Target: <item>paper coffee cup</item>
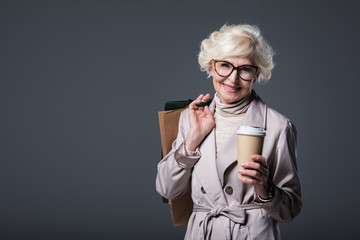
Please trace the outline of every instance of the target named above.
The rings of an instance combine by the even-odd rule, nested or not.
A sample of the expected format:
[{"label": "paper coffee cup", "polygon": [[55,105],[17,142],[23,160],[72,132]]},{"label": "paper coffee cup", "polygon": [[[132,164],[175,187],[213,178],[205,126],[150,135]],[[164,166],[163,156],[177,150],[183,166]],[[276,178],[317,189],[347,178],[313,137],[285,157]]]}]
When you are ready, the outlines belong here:
[{"label": "paper coffee cup", "polygon": [[[241,165],[242,163],[251,162],[252,162],[251,155],[257,154],[260,155],[262,154],[263,144],[264,138],[266,134],[264,129],[260,128],[253,127],[247,126],[240,126],[238,130],[237,129],[238,143],[238,170],[243,169],[244,169]],[[238,176],[241,176],[246,178],[250,178],[251,177],[243,176],[239,173],[238,172]]]}]

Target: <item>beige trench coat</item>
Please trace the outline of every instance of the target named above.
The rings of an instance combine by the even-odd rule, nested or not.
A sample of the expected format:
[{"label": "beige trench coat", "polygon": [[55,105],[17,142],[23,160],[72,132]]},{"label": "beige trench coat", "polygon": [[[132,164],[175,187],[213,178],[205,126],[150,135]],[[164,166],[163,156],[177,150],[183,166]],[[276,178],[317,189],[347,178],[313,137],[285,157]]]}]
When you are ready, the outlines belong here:
[{"label": "beige trench coat", "polygon": [[[266,158],[274,188],[274,199],[268,203],[261,203],[256,199],[252,186],[240,182],[237,177],[237,136],[235,131],[219,151],[217,157],[215,151],[215,133],[213,129],[199,147],[201,157],[185,156],[183,142],[189,130],[189,121],[187,109],[182,112],[179,122],[179,130],[177,138],[173,143],[171,152],[162,159],[158,165],[158,171],[156,181],[156,188],[159,194],[168,199],[174,199],[180,196],[191,187],[192,191],[191,195],[194,203],[194,210],[189,220],[185,237],[192,240],[205,239],[258,239],[263,240],[280,239],[278,222],[290,221],[299,214],[302,205],[300,184],[297,171],[296,156],[296,130],[294,124],[281,114],[270,108],[253,92],[253,99],[240,125],[245,125],[264,128],[266,132],[262,155]],[[209,106],[211,111],[215,109],[214,100]]]}]

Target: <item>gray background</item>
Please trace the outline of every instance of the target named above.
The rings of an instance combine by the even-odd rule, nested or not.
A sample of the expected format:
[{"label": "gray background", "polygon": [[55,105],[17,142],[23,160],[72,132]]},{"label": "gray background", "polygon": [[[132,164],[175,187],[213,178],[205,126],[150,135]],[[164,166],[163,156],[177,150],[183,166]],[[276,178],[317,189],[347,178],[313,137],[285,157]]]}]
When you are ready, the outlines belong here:
[{"label": "gray background", "polygon": [[1,186],[0,205],[0,239],[182,239],[186,227],[172,227],[169,211],[155,190],[156,165],[160,158],[160,140],[157,116],[165,101],[194,98],[200,93],[214,93],[211,81],[199,69],[197,58],[200,42],[210,33],[225,24],[248,23],[258,25],[276,52],[273,76],[268,84],[254,86],[266,103],[294,121],[298,129],[298,165],[302,182],[304,207],[300,215],[293,222],[281,224],[283,239],[334,239],[354,237],[357,232],[360,194],[359,189],[358,124],[359,120],[358,99],[359,18],[356,4],[346,1],[134,1],[0,1],[0,182]]}]

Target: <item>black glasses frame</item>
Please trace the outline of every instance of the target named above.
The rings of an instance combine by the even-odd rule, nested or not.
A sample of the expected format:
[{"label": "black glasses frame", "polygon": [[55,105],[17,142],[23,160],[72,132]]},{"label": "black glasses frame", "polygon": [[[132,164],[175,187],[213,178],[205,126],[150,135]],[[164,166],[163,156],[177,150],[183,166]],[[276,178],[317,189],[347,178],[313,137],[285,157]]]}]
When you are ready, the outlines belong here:
[{"label": "black glasses frame", "polygon": [[[258,67],[253,65],[247,64],[236,67],[231,63],[227,61],[223,60],[218,60],[212,59],[215,71],[219,76],[223,77],[227,77],[231,75],[235,68],[237,71],[237,76],[244,81],[252,81],[256,76],[258,72]],[[223,75],[219,74],[216,68],[216,62],[224,62],[231,65],[232,67],[232,69],[228,75]],[[256,69],[256,71],[254,75],[255,76],[250,79],[243,79],[240,75],[240,71],[239,71],[241,67],[252,67]]]}]

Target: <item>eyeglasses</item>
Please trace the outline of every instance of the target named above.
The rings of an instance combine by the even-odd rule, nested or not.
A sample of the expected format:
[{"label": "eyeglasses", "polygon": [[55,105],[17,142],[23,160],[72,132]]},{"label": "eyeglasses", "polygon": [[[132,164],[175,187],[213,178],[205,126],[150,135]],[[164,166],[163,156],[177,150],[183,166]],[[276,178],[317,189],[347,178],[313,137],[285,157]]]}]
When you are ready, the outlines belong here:
[{"label": "eyeglasses", "polygon": [[217,74],[222,77],[227,77],[231,75],[235,68],[237,71],[237,76],[241,79],[245,81],[250,81],[254,79],[257,73],[259,67],[255,66],[246,64],[247,65],[241,65],[237,67],[236,67],[232,64],[229,62],[221,60],[217,60],[213,59],[214,64],[214,68]]}]

